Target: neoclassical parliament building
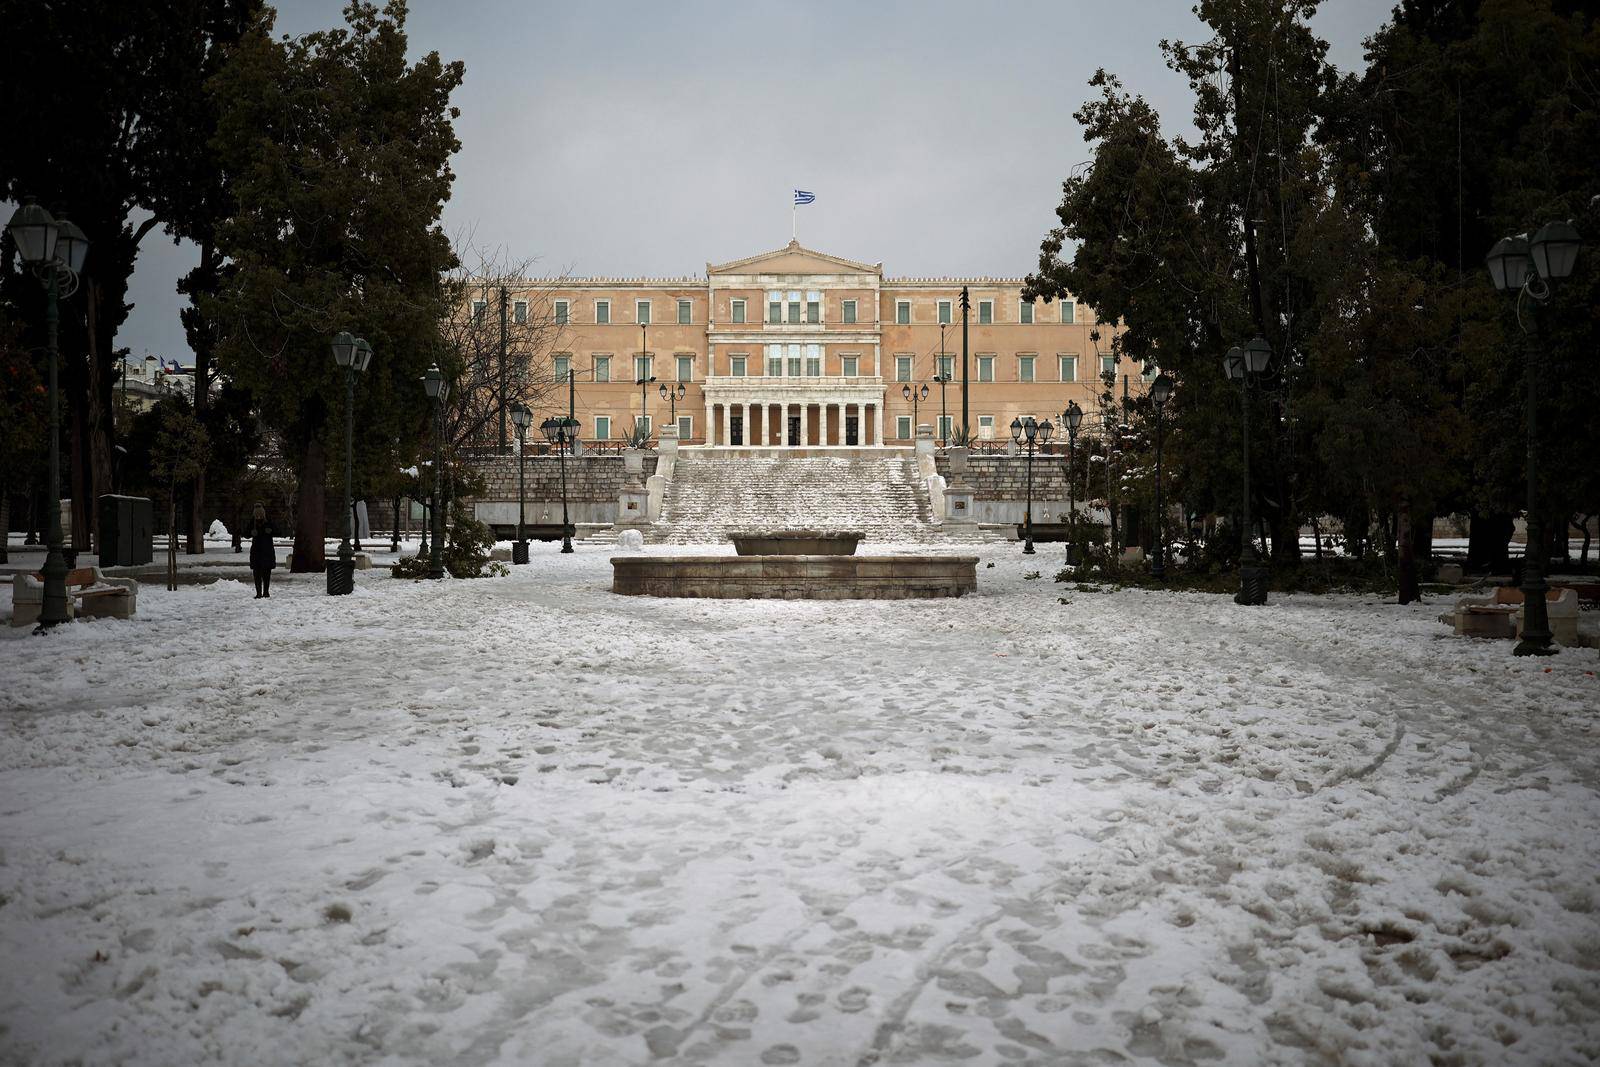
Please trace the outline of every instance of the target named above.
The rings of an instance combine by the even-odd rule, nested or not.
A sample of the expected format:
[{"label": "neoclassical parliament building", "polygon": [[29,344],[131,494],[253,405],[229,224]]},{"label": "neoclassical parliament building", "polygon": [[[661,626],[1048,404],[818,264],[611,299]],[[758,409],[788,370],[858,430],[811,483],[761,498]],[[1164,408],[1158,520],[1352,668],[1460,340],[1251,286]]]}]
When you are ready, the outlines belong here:
[{"label": "neoclassical parliament building", "polygon": [[[969,289],[969,419],[978,440],[1007,441],[1014,416],[1057,417],[1071,399],[1091,411],[1105,373],[1117,374],[1117,392],[1141,391],[1148,376],[1141,366],[1117,366],[1109,353],[1110,329],[1104,330],[1096,349],[1093,312],[1071,300],[1038,303],[1022,300],[1019,278],[886,278],[881,267],[812,251],[793,241],[785,248],[723,264],[708,264],[705,278],[564,278],[523,294],[515,313],[525,317],[532,291],[554,326],[553,369],[557,384],[573,375],[574,410],[584,442],[623,441],[642,420],[654,437],[674,406],[660,397],[661,384],[684,395],[674,403],[679,440],[685,445],[757,448],[816,448],[912,444],[918,424],[928,424],[941,442],[960,426],[962,385],[960,292]],[[550,392],[547,403],[565,413],[568,388]]]}]

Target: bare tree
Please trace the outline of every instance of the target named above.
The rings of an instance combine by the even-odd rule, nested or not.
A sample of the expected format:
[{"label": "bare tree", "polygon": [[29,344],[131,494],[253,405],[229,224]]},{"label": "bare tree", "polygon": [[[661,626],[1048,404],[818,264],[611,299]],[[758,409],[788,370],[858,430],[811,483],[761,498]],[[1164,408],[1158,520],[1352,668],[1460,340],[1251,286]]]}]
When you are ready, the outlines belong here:
[{"label": "bare tree", "polygon": [[452,377],[445,431],[446,446],[452,451],[510,451],[515,445],[515,431],[510,419],[511,408],[519,402],[535,410],[565,408],[566,378],[557,379],[553,357],[566,339],[568,327],[556,321],[552,293],[564,286],[566,276],[530,281],[531,260],[513,261],[502,247],[488,250],[473,244],[470,232],[456,239],[456,256],[462,266],[444,278],[446,317],[440,329],[448,357],[440,363]]}]

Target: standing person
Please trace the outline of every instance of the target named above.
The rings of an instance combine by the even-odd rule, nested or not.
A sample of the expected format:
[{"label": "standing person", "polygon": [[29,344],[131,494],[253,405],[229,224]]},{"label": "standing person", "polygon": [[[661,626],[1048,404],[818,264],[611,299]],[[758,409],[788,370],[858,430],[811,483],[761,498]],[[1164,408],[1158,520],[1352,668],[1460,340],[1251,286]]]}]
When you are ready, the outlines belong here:
[{"label": "standing person", "polygon": [[264,506],[259,502],[254,506],[250,533],[251,539],[250,562],[256,590],[255,598],[269,598],[271,573],[277,561],[273,541],[273,530],[267,519]]}]

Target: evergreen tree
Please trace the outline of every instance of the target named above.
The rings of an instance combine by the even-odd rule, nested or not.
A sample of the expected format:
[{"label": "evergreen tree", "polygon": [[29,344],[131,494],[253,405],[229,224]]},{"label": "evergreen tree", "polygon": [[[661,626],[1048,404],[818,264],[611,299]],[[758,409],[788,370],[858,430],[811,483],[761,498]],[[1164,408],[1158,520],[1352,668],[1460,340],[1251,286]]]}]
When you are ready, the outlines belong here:
[{"label": "evergreen tree", "polygon": [[445,298],[441,278],[456,262],[438,221],[453,179],[448,160],[458,149],[449,97],[464,76],[461,63],[444,63],[435,52],[407,63],[404,2],[392,0],[380,11],[373,3],[353,2],[344,10],[348,27],[274,40],[271,16],[260,18],[210,84],[221,116],[215,150],[231,169],[233,213],[216,227],[217,249],[225,264],[222,290],[199,305],[218,331],[218,366],[255,396],[264,421],[276,432],[298,475],[294,569],[322,570],[329,458],[342,444],[343,380],[330,355],[329,342],[342,329],[367,338],[375,353],[356,390],[356,483],[378,484],[394,462],[396,437],[409,456],[428,423],[420,376],[441,355],[440,330]]}]

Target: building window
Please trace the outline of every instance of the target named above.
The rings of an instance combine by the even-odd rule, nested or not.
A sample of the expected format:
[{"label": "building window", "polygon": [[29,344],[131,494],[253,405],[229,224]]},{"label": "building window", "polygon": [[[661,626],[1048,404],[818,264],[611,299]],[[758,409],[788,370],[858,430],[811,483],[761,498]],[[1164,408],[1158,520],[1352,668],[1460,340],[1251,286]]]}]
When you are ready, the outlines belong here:
[{"label": "building window", "polygon": [[953,380],[953,355],[939,355],[937,358],[937,375],[947,380]]},{"label": "building window", "polygon": [[647,325],[651,323],[651,301],[647,299],[643,300],[636,300],[636,320],[638,324]]},{"label": "building window", "polygon": [[853,299],[847,299],[842,302],[842,322],[845,324],[857,324],[857,301]]},{"label": "building window", "polygon": [[766,375],[774,377],[783,376],[783,346],[778,344],[769,344],[767,348]]},{"label": "building window", "polygon": [[994,367],[995,357],[991,355],[979,355],[977,359],[978,369],[978,381],[985,383],[994,382]]},{"label": "building window", "polygon": [[472,320],[474,324],[481,324],[484,320],[486,316],[487,306],[487,302],[483,300],[474,300],[472,304]]},{"label": "building window", "polygon": [[596,300],[595,305],[595,323],[603,325],[610,323],[610,304],[609,300]]},{"label": "building window", "polygon": [[855,356],[841,356],[842,368],[842,374],[847,377],[854,377],[858,376],[858,364],[859,357]]},{"label": "building window", "polygon": [[652,421],[649,415],[635,418],[635,425],[639,427],[644,437],[648,439],[652,431]]},{"label": "building window", "polygon": [[952,324],[952,302],[949,300],[939,300],[937,304],[938,316],[938,323],[943,324]]},{"label": "building window", "polygon": [[992,440],[994,436],[994,416],[990,415],[979,415],[978,422],[979,438],[983,440]]},{"label": "building window", "polygon": [[1073,324],[1075,321],[1075,302],[1072,300],[1062,300],[1060,303],[1060,321],[1064,324]]},{"label": "building window", "polygon": [[911,321],[911,305],[909,301],[896,301],[896,323],[900,325],[909,325]]},{"label": "building window", "polygon": [[790,291],[787,293],[788,319],[789,324],[799,324],[801,320],[801,293],[797,291]]},{"label": "building window", "polygon": [[1063,355],[1058,357],[1060,377],[1061,382],[1075,382],[1077,378],[1077,357],[1073,355]]},{"label": "building window", "polygon": [[817,291],[807,292],[806,321],[811,324],[817,324],[821,322],[821,293]]},{"label": "building window", "polygon": [[896,382],[911,382],[912,376],[913,356],[896,356]]},{"label": "building window", "polygon": [[979,302],[979,314],[978,321],[980,325],[993,324],[993,300],[984,300]]},{"label": "building window", "polygon": [[747,376],[747,357],[742,355],[730,357],[730,376],[741,377]]},{"label": "building window", "polygon": [[678,417],[678,436],[680,441],[688,441],[692,439],[693,433],[693,425],[692,416],[686,415],[682,415]]},{"label": "building window", "polygon": [[806,349],[806,376],[816,377],[822,374],[822,357],[820,344],[807,344]]},{"label": "building window", "polygon": [[798,342],[787,345],[787,374],[791,377],[800,377],[802,373],[802,361],[801,346]]},{"label": "building window", "polygon": [[1116,373],[1116,369],[1117,357],[1113,355],[1101,356],[1101,373],[1102,377],[1109,376],[1114,381]]},{"label": "building window", "polygon": [[768,314],[767,320],[769,324],[778,324],[782,322],[782,294],[776,290],[767,292]]},{"label": "building window", "polygon": [[692,302],[689,300],[680,300],[677,302],[678,316],[678,324],[685,325],[692,323]]},{"label": "building window", "polygon": [[594,420],[594,434],[596,440],[609,440],[611,433],[611,420],[609,416],[596,416]]},{"label": "building window", "polygon": [[570,355],[556,355],[554,361],[555,381],[565,383],[570,376],[571,360]]},{"label": "building window", "polygon": [[1141,377],[1147,382],[1152,380],[1156,375],[1158,371],[1157,367],[1152,362],[1145,362]]},{"label": "building window", "polygon": [[735,324],[744,324],[746,321],[746,301],[742,299],[735,299],[731,301],[731,321]]},{"label": "building window", "polygon": [[528,306],[526,300],[519,300],[514,302],[513,307],[513,319],[516,324],[527,324]]},{"label": "building window", "polygon": [[1028,300],[1022,300],[1019,304],[1019,322],[1023,324],[1032,324],[1034,321],[1034,305],[1032,301]]},{"label": "building window", "polygon": [[943,414],[938,417],[938,435],[941,441],[946,441],[951,437],[953,430],[953,416],[947,414]]},{"label": "building window", "polygon": [[636,372],[636,383],[649,379],[652,375],[653,357],[649,355],[635,356]]},{"label": "building window", "polygon": [[611,380],[611,359],[609,355],[594,357],[594,381],[608,384]]},{"label": "building window", "polygon": [[900,439],[910,439],[912,436],[912,417],[908,415],[897,416],[897,437]]},{"label": "building window", "polygon": [[554,316],[555,324],[560,325],[567,325],[569,322],[569,300],[554,300]]},{"label": "building window", "polygon": [[1032,383],[1035,379],[1035,356],[1028,355],[1018,357],[1018,382]]},{"label": "building window", "polygon": [[692,375],[693,357],[689,355],[678,355],[676,361],[677,382],[692,382]]}]

